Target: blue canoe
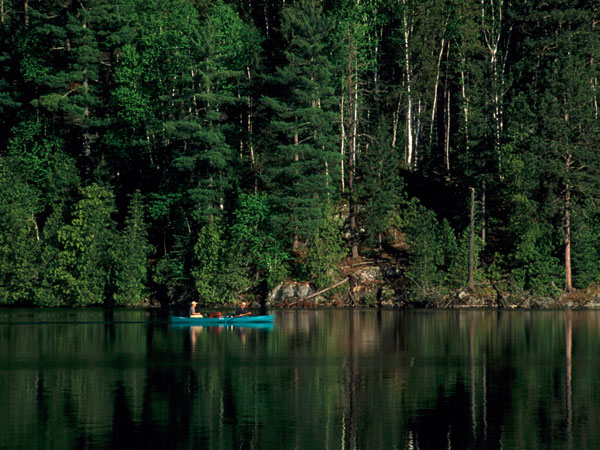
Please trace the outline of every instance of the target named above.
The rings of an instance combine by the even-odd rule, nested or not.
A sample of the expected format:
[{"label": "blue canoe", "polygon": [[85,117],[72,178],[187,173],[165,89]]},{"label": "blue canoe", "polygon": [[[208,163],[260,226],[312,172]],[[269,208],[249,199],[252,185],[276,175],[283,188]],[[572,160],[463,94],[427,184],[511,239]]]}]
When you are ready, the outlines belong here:
[{"label": "blue canoe", "polygon": [[239,326],[257,324],[273,324],[273,314],[269,315],[253,315],[226,317],[228,316],[210,318],[208,317],[197,317],[175,316],[171,316],[171,323],[185,325],[237,325]]}]

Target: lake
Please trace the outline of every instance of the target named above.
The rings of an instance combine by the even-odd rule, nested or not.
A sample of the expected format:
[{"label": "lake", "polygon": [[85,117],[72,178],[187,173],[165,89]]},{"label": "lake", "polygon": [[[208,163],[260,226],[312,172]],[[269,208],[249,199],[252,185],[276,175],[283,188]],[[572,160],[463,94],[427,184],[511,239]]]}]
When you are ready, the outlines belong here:
[{"label": "lake", "polygon": [[172,326],[163,312],[143,310],[80,310],[0,309],[0,448],[15,449],[125,448],[288,449],[594,449],[600,447],[600,311],[472,311],[276,310],[273,328],[204,327]]}]

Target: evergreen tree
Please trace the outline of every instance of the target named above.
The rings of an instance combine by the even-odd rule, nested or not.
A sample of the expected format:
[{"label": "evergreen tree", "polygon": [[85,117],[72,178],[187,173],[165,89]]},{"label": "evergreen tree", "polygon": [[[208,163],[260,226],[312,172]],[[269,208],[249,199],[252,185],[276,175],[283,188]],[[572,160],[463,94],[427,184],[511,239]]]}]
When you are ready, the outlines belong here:
[{"label": "evergreen tree", "polygon": [[128,216],[125,222],[125,227],[117,243],[113,248],[114,272],[114,304],[119,305],[134,305],[143,303],[148,296],[148,261],[151,250],[147,240],[147,233],[141,194],[137,190],[131,199]]},{"label": "evergreen tree", "polygon": [[[600,135],[597,106],[597,91],[594,82],[598,75],[597,51],[600,45],[600,38],[594,28],[594,20],[598,18],[598,11],[590,3],[567,2],[559,6],[540,5],[538,9],[530,11],[524,23],[535,28],[534,38],[524,41],[536,61],[536,66],[523,68],[529,76],[528,100],[532,107],[535,119],[529,148],[535,152],[544,182],[551,195],[550,202],[555,203],[559,199],[560,208],[557,212],[560,216],[554,218],[555,224],[560,224],[563,230],[563,259],[565,280],[564,285],[567,292],[573,287],[571,255],[572,247],[572,214],[577,210],[576,205],[588,198],[599,198],[595,175],[600,169],[600,159],[594,145]],[[544,17],[533,24],[529,21]]]},{"label": "evergreen tree", "polygon": [[412,288],[415,293],[421,296],[431,295],[434,291],[442,285],[443,275],[441,269],[444,263],[444,250],[441,245],[439,223],[434,212],[425,208],[414,199],[409,204],[405,213],[406,229],[406,241],[410,249],[409,267],[406,272],[407,278],[413,283]]},{"label": "evergreen tree", "polygon": [[270,212],[267,196],[259,194],[255,195],[241,194],[234,215],[234,219],[231,229],[231,250],[234,260],[234,265],[241,270],[241,275],[255,282],[253,288],[265,281],[268,288],[272,288],[288,274],[285,264],[289,258],[288,254],[282,250],[282,245],[276,238],[269,226]]},{"label": "evergreen tree", "polygon": [[285,40],[284,63],[272,78],[273,88],[276,95],[263,97],[263,101],[273,114],[270,126],[272,142],[276,143],[265,156],[266,174],[266,183],[273,206],[273,217],[277,231],[297,248],[301,239],[305,243],[315,235],[323,219],[322,205],[330,198],[335,197],[336,189],[331,180],[338,167],[334,126],[337,121],[336,104],[333,86],[333,56],[330,51],[331,23],[324,14],[320,3],[315,0],[300,0],[283,8],[281,30]]},{"label": "evergreen tree", "polygon": [[101,92],[101,66],[110,49],[101,31],[105,26],[104,20],[112,3],[105,0],[91,0],[86,2],[71,2],[64,4],[42,2],[29,6],[28,13],[31,18],[31,31],[26,34],[23,45],[29,48],[22,61],[22,70],[26,88],[30,94],[29,101],[37,113],[46,116],[53,125],[52,133],[62,137],[66,140],[68,149],[78,160],[85,176],[90,176],[101,159],[101,152],[96,151],[104,122]]},{"label": "evergreen tree", "polygon": [[47,296],[40,298],[39,301],[73,306],[96,305],[103,304],[108,295],[110,268],[113,263],[110,257],[116,236],[111,216],[115,211],[112,192],[105,187],[94,184],[82,189],[81,198],[73,207],[71,223],[62,226],[57,234],[59,248],[56,257],[46,275],[46,284],[52,292]]},{"label": "evergreen tree", "polygon": [[326,204],[323,211],[323,217],[315,233],[311,238],[305,255],[301,255],[298,259],[298,266],[297,275],[304,279],[309,279],[318,289],[330,286],[339,280],[340,272],[338,266],[339,261],[347,254],[345,247],[344,249],[343,236],[341,230],[341,224],[337,218],[331,206]]},{"label": "evergreen tree", "polygon": [[16,6],[11,0],[4,0],[0,16],[0,154],[2,154],[2,150],[8,139],[8,132],[14,123],[16,110],[20,105],[19,100],[22,94],[17,83],[16,73],[18,72],[19,60],[19,54],[17,45],[19,33]]},{"label": "evergreen tree", "polygon": [[376,246],[381,253],[384,237],[394,220],[397,211],[403,198],[403,185],[400,175],[399,159],[390,142],[390,134],[384,125],[380,125],[374,140],[363,156],[363,164],[362,186],[365,198],[361,202],[365,204],[365,226],[369,244]]},{"label": "evergreen tree", "polygon": [[218,303],[222,303],[229,299],[232,293],[226,290],[225,279],[227,268],[226,257],[227,259],[227,250],[225,241],[223,235],[221,220],[218,219],[208,224],[201,229],[196,243],[194,249],[195,260],[192,270],[192,276],[194,280],[198,297],[201,303],[211,304]]},{"label": "evergreen tree", "polygon": [[[221,214],[225,207],[226,197],[233,185],[234,147],[226,136],[240,133],[236,109],[245,107],[247,92],[242,92],[244,73],[257,49],[259,40],[254,29],[243,23],[232,7],[219,1],[211,4],[203,21],[197,30],[190,48],[193,56],[181,74],[180,92],[181,110],[173,116],[179,120],[165,124],[172,139],[179,141],[179,147],[173,163],[188,183],[185,208],[190,211],[195,223],[206,224],[213,216]],[[230,132],[237,129],[237,133]]]},{"label": "evergreen tree", "polygon": [[597,208],[593,201],[588,201],[584,204],[578,206],[573,215],[573,261],[574,287],[579,288],[585,288],[600,281],[600,233],[600,223]]},{"label": "evergreen tree", "polygon": [[37,221],[40,205],[37,191],[26,184],[20,178],[10,167],[4,158],[0,158],[0,304],[32,303],[40,272],[39,260],[40,254],[40,232]]}]

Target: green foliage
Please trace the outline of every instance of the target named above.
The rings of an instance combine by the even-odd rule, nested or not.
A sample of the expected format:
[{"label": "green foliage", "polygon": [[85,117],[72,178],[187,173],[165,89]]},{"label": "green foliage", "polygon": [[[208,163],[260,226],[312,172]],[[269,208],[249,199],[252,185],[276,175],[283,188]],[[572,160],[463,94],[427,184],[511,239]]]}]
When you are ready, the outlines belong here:
[{"label": "green foliage", "polygon": [[330,205],[325,205],[324,208],[322,221],[316,233],[309,242],[306,256],[299,261],[299,275],[304,279],[311,279],[314,285],[318,288],[324,288],[330,286],[339,280],[339,270],[337,265],[347,253],[344,246],[343,240],[341,223],[336,218]]},{"label": "green foliage", "polygon": [[434,212],[425,208],[413,199],[406,210],[406,240],[410,248],[410,264],[406,274],[407,278],[412,282],[416,293],[423,295],[430,294],[435,287],[440,285],[443,279],[443,274],[440,270],[444,262],[444,255],[439,236],[439,224]]},{"label": "green foliage", "polygon": [[572,255],[574,284],[576,288],[584,288],[594,283],[600,282],[600,223],[597,206],[593,204],[586,204],[578,206],[573,225],[572,243],[573,243]]},{"label": "green foliage", "polygon": [[9,169],[4,159],[0,157],[0,304],[31,303],[39,274],[40,240],[38,220],[39,206],[39,200],[37,191],[24,183],[18,175]]},{"label": "green foliage", "polygon": [[235,218],[231,230],[231,251],[236,259],[235,265],[242,269],[245,276],[250,279],[254,278],[257,283],[264,279],[269,289],[281,282],[287,274],[286,261],[290,259],[289,254],[282,249],[282,244],[276,238],[269,228],[270,209],[265,195],[255,195],[241,194],[238,207],[234,213]]},{"label": "green foliage", "polygon": [[74,160],[65,153],[63,140],[55,136],[48,135],[45,131],[46,124],[42,121],[28,119],[22,121],[12,129],[13,135],[8,144],[8,156],[7,163],[20,173],[23,180],[41,193],[41,201],[49,208],[54,208],[54,205],[64,202],[76,192],[80,182]]},{"label": "green foliage", "polygon": [[380,246],[379,241],[393,224],[397,216],[396,212],[404,200],[403,183],[399,175],[399,162],[395,151],[391,145],[389,133],[384,125],[379,125],[374,142],[369,146],[361,165],[364,171],[363,181],[361,186],[364,198],[362,200],[366,206],[365,210],[366,240],[367,244]]},{"label": "green foliage", "polygon": [[[439,221],[434,212],[421,205],[413,198],[407,206],[403,219],[406,224],[406,240],[410,248],[410,263],[407,272],[407,276],[413,284],[415,293],[425,296],[440,290],[456,289],[467,286],[468,281],[469,252],[470,240],[470,229],[465,229],[458,240],[455,232],[446,219]],[[478,265],[481,242],[476,238],[475,242],[474,261],[475,265],[474,278],[476,282],[481,281],[485,275]]]},{"label": "green foliage", "polygon": [[273,207],[272,217],[277,233],[289,242],[311,238],[316,235],[321,224],[321,205],[333,197],[336,187],[333,183],[333,176],[337,171],[339,157],[335,140],[337,134],[334,126],[338,119],[333,86],[334,56],[331,52],[331,21],[323,12],[321,4],[314,0],[302,0],[283,9],[281,30],[286,47],[283,51],[285,63],[276,69],[276,74],[270,80],[277,95],[263,97],[263,103],[272,113],[269,131],[274,134],[272,146],[266,156],[268,169],[265,177]]},{"label": "green foliage", "polygon": [[[221,302],[276,284],[288,275],[309,279],[323,287],[336,278],[335,266],[344,253],[338,220],[348,209],[348,143],[356,144],[353,177],[354,209],[363,244],[380,248],[389,230],[406,231],[411,251],[408,276],[420,294],[463,286],[467,275],[468,239],[464,200],[439,195],[434,186],[477,187],[477,235],[485,231],[485,252],[476,241],[476,279],[487,276],[540,295],[558,294],[564,278],[564,217],[571,211],[573,284],[580,289],[599,280],[600,218],[598,211],[600,165],[598,116],[600,67],[599,11],[593,2],[492,2],[436,0],[389,2],[378,0],[247,2],[172,0],[99,0],[80,2],[25,2],[4,0],[0,30],[0,257],[1,302],[53,305],[136,304],[148,295],[146,263],[151,247],[160,250],[152,275],[152,290],[171,300],[187,299],[194,289],[206,302]],[[404,193],[421,199],[429,210],[404,200]],[[409,137],[415,159],[407,167]]]},{"label": "green foliage", "polygon": [[516,200],[519,207],[518,213],[513,216],[511,224],[514,229],[515,242],[513,242],[513,250],[510,264],[512,268],[511,272],[518,287],[529,290],[535,294],[544,295],[555,295],[561,290],[557,287],[562,283],[560,260],[555,256],[557,252],[551,228],[537,222],[533,213],[534,204],[529,200],[519,196]]},{"label": "green foliage", "polygon": [[148,294],[147,281],[148,260],[152,249],[147,240],[147,226],[144,220],[144,211],[140,192],[136,191],[130,202],[129,213],[125,223],[125,228],[121,234],[117,244],[113,247],[114,273],[114,304],[119,305],[136,305],[144,302]]},{"label": "green foliage", "polygon": [[227,269],[225,259],[227,255],[226,243],[223,237],[222,223],[218,220],[204,226],[200,231],[197,242],[194,246],[194,252],[195,260],[191,273],[193,278],[200,302],[208,304],[223,303],[230,298],[232,293],[227,291],[224,278]]},{"label": "green foliage", "polygon": [[[221,219],[217,219],[201,228],[194,248],[194,260],[191,271],[199,301],[204,304],[226,303],[235,300],[238,293],[245,291],[251,286],[249,275],[244,269],[244,265],[242,261],[242,255],[236,247],[231,245],[232,241],[228,241],[225,236],[223,223]],[[238,223],[238,230],[244,226]],[[246,258],[253,255],[244,255]],[[238,234],[236,238],[242,238]]]},{"label": "green foliage", "polygon": [[152,275],[152,280],[165,291],[165,294],[168,300],[174,299],[178,290],[185,281],[185,270],[183,262],[181,259],[172,254],[167,254],[159,259],[154,268]]},{"label": "green foliage", "polygon": [[[469,253],[470,241],[470,231],[467,227],[460,235],[460,239],[456,240],[454,234],[447,221],[442,221],[442,236],[452,233],[451,239],[446,240],[442,240],[441,244],[445,254],[445,282],[448,287],[452,289],[456,289],[467,286],[468,282]],[[482,248],[481,241],[476,233],[474,244],[474,274],[473,274],[475,285],[484,279],[484,273],[481,269],[479,262],[480,258],[479,256]]]},{"label": "green foliage", "polygon": [[134,46],[127,44],[122,49],[113,75],[116,86],[112,93],[113,103],[115,104],[117,117],[122,124],[136,130],[145,125],[147,121],[151,120],[154,113],[150,96],[150,92],[144,89],[145,69],[148,69],[143,62],[142,57]]},{"label": "green foliage", "polygon": [[72,306],[98,305],[104,303],[109,281],[110,268],[113,262],[110,257],[112,253],[111,248],[117,240],[113,222],[111,217],[115,210],[112,192],[108,188],[95,184],[82,188],[81,199],[73,206],[70,223],[62,226],[58,231],[57,235],[59,247],[55,261],[49,269],[47,276],[54,292],[55,302]]}]

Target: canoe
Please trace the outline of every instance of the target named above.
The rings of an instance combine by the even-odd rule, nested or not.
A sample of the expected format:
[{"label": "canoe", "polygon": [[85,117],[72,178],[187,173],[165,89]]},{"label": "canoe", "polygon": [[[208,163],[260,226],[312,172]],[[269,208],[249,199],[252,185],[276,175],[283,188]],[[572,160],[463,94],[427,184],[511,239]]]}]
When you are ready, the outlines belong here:
[{"label": "canoe", "polygon": [[197,317],[175,316],[171,316],[171,323],[175,324],[196,325],[235,325],[242,326],[246,324],[273,324],[273,314],[270,315],[256,315],[240,316],[226,317],[228,316],[209,318],[211,317]]}]

